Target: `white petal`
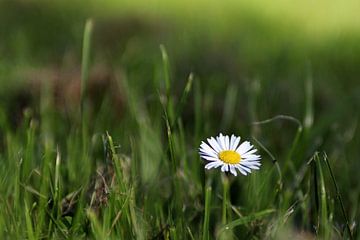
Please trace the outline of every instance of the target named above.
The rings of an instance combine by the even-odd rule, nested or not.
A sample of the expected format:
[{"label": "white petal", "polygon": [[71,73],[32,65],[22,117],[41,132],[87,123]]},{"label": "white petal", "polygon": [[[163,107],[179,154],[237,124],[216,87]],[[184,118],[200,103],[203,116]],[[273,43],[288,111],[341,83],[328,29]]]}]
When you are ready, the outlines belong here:
[{"label": "white petal", "polygon": [[245,141],[235,150],[241,155],[242,155],[246,153],[248,151],[253,147],[250,143],[251,142]]},{"label": "white petal", "polygon": [[242,165],[241,163],[239,164],[241,168],[245,171],[249,173],[251,173],[251,169],[247,167],[244,165]]},{"label": "white petal", "polygon": [[215,137],[216,141],[220,147],[221,151],[222,149],[222,144],[220,140],[220,135]]},{"label": "white petal", "polygon": [[237,176],[237,173],[234,166],[232,165],[230,165],[230,172],[235,176]]},{"label": "white petal", "polygon": [[221,144],[223,148],[222,150],[226,150],[226,145],[225,136],[221,134],[221,139],[220,137]]},{"label": "white petal", "polygon": [[216,168],[222,165],[223,163],[221,161],[217,161],[215,162],[211,162],[205,165],[206,170],[207,169]]},{"label": "white petal", "polygon": [[211,156],[201,155],[201,159],[202,158],[209,161],[217,161],[220,159],[212,157]]},{"label": "white petal", "polygon": [[216,142],[215,138],[212,137],[207,139],[208,142],[214,150],[218,153],[221,151],[221,148],[217,141]]},{"label": "white petal", "polygon": [[244,171],[238,163],[237,165],[234,166],[240,171],[241,175],[242,174],[246,176],[247,174],[248,173]]},{"label": "white petal", "polygon": [[231,149],[230,148],[229,136],[227,134],[225,137],[225,149],[227,150]]},{"label": "white petal", "polygon": [[236,141],[236,136],[235,138],[234,134],[232,134],[230,140],[229,150],[233,150],[233,146],[235,139]]},{"label": "white petal", "polygon": [[199,149],[199,154],[201,155],[210,156],[216,158],[218,157],[218,154],[212,152],[208,152],[202,149]]},{"label": "white petal", "polygon": [[222,165],[221,170],[222,172],[229,171],[229,168],[228,164],[223,164],[223,167]]},{"label": "white petal", "polygon": [[217,157],[219,156],[212,153],[204,152],[200,150],[199,152],[200,156],[208,156],[214,158],[219,158]]},{"label": "white petal", "polygon": [[234,142],[231,150],[236,150],[236,148],[237,148],[241,138],[239,137],[237,137]]},{"label": "white petal", "polygon": [[245,153],[243,153],[244,158],[247,154],[248,155],[255,153],[257,150],[257,149],[253,149]]},{"label": "white petal", "polygon": [[242,161],[242,165],[243,164],[246,166],[261,166],[261,163],[257,161]]},{"label": "white petal", "polygon": [[260,163],[256,162],[250,162],[244,163],[243,161],[243,166],[244,166],[250,169],[254,169],[258,170],[261,165]]},{"label": "white petal", "polygon": [[221,148],[221,152],[223,150],[226,150],[224,137],[221,132],[220,135],[216,138],[218,143]]},{"label": "white petal", "polygon": [[211,153],[216,156],[217,156],[217,155],[216,151],[207,144],[204,142],[202,142],[200,146],[200,149],[202,152]]},{"label": "white petal", "polygon": [[252,154],[243,156],[241,157],[245,160],[251,161],[258,160],[262,159],[261,158],[260,155],[255,155]]}]

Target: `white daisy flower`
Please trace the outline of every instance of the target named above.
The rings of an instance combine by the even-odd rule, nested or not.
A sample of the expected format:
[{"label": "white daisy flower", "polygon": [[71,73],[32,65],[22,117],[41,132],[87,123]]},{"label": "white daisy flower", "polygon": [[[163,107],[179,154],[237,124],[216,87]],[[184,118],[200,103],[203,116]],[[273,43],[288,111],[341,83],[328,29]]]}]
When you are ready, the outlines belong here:
[{"label": "white daisy flower", "polygon": [[224,172],[230,171],[233,175],[237,176],[237,169],[241,174],[246,175],[255,169],[257,170],[261,166],[260,159],[261,159],[260,155],[256,155],[257,150],[247,140],[240,144],[240,137],[224,135],[220,133],[216,138],[212,137],[207,139],[208,144],[203,141],[202,142],[199,149],[199,155],[205,160],[210,162],[205,165],[205,169],[217,168],[221,166],[221,171]]}]

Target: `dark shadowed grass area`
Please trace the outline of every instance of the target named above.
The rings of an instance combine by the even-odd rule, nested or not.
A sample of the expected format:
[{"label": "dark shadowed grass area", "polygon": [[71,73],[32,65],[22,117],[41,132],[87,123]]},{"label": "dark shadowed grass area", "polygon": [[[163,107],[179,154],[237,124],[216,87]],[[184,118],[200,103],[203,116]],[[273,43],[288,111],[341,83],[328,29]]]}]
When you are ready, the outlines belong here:
[{"label": "dark shadowed grass area", "polygon": [[[160,2],[153,4],[124,2],[100,4],[94,1],[84,6],[81,1],[74,1],[72,5],[39,1],[1,1],[0,7],[0,232],[3,239],[75,238],[114,239],[287,239],[294,236],[303,239],[358,238],[359,204],[360,191],[358,181],[360,133],[358,128],[360,96],[359,74],[360,54],[359,35],[355,1],[347,7],[340,4],[333,7],[344,13],[329,9],[319,11],[319,15],[307,12],[308,5],[291,7],[279,0],[277,8],[262,1],[237,3],[233,1],[229,6],[203,3],[185,4]],[[254,144],[262,156],[262,167],[248,176],[227,176],[216,170],[206,171],[198,153],[200,142],[219,133],[239,135]],[[311,7],[321,9],[321,2]]]}]

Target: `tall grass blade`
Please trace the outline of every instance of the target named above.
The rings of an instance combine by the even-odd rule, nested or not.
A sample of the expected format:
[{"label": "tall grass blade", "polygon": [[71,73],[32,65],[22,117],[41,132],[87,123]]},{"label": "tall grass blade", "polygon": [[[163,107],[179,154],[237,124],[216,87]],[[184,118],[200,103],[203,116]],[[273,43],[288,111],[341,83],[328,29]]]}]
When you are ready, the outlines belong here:
[{"label": "tall grass blade", "polygon": [[346,212],[345,209],[341,195],[334,175],[331,167],[326,153],[325,152],[323,157],[325,161],[332,179],[336,192],[336,197],[340,203],[341,209],[346,226],[349,236],[350,239],[353,239],[353,235],[349,224],[349,220]]},{"label": "tall grass blade", "polygon": [[163,71],[165,83],[165,89],[167,98],[169,98],[170,94],[171,86],[171,80],[169,72],[170,72],[169,60],[167,52],[165,46],[161,44],[160,47],[162,57],[163,65]]},{"label": "tall grass blade", "polygon": [[165,85],[166,104],[166,109],[169,120],[170,124],[171,123],[175,122],[175,115],[172,96],[171,95],[171,84],[170,71],[169,60],[168,55],[166,49],[164,45],[160,45],[161,55],[162,53],[163,70]]},{"label": "tall grass blade", "polygon": [[55,164],[55,168],[54,183],[54,200],[53,198],[55,208],[54,212],[55,216],[58,216],[60,213],[59,202],[60,204],[60,169],[61,157],[59,149],[59,146],[57,149]]},{"label": "tall grass blade", "polygon": [[238,91],[237,85],[233,83],[231,83],[227,88],[225,98],[223,113],[221,124],[221,125],[224,130],[228,129],[230,125],[234,115],[236,109],[236,103]]},{"label": "tall grass blade", "polygon": [[194,138],[196,143],[200,142],[200,134],[202,126],[202,97],[200,81],[197,78],[194,84],[194,122],[195,126],[194,131]]},{"label": "tall grass blade", "polygon": [[171,128],[175,128],[174,127],[176,123],[176,122],[180,117],[182,113],[186,103],[188,99],[189,94],[191,91],[193,83],[194,76],[193,73],[190,73],[190,74],[187,81],[186,85],[184,89],[179,103],[178,104],[175,117],[172,123],[171,124]]},{"label": "tall grass blade", "polygon": [[88,82],[90,65],[91,42],[92,33],[93,29],[93,20],[89,18],[86,22],[84,30],[83,39],[82,57],[81,76],[81,109],[83,112],[85,97],[86,99],[86,94]]},{"label": "tall grass blade", "polygon": [[311,67],[309,64],[308,71],[308,75],[305,81],[305,109],[304,122],[303,120],[304,125],[304,129],[306,133],[309,131],[313,124],[314,118],[313,99],[313,80],[311,71]]},{"label": "tall grass blade", "polygon": [[106,233],[103,230],[99,221],[96,216],[96,214],[89,209],[86,212],[86,214],[89,220],[90,220],[92,233],[94,234],[95,239],[107,239]]},{"label": "tall grass blade", "polygon": [[[249,115],[251,122],[253,122],[257,121],[258,117],[257,111],[258,107],[259,96],[261,92],[261,83],[259,79],[255,78],[249,83],[248,88],[248,101]],[[252,136],[253,136],[257,137],[260,131],[259,126],[255,125],[252,125],[251,132]]]},{"label": "tall grass blade", "polygon": [[311,161],[313,165],[314,192],[315,199],[316,203],[317,213],[317,220],[316,218],[317,226],[316,230],[319,236],[323,237],[325,239],[329,239],[331,233],[331,229],[329,221],[328,210],[327,196],[324,177],[321,162],[317,151],[313,156]]},{"label": "tall grass blade", "polygon": [[267,209],[262,211],[254,213],[253,213],[249,215],[233,221],[225,225],[219,230],[219,234],[224,233],[222,232],[228,231],[238,226],[250,223],[256,220],[263,218],[268,215],[276,211],[273,209]]},{"label": "tall grass blade", "polygon": [[210,213],[211,207],[211,202],[212,188],[210,185],[210,183],[207,183],[205,190],[205,206],[204,213],[203,232],[203,240],[207,240],[210,239],[209,233],[210,233],[209,227],[210,217],[211,211]]},{"label": "tall grass blade", "polygon": [[25,200],[24,202],[25,206],[25,218],[26,222],[27,236],[29,240],[34,240],[36,239],[34,233],[34,231],[32,223],[32,217],[30,215],[29,209],[27,204]]}]

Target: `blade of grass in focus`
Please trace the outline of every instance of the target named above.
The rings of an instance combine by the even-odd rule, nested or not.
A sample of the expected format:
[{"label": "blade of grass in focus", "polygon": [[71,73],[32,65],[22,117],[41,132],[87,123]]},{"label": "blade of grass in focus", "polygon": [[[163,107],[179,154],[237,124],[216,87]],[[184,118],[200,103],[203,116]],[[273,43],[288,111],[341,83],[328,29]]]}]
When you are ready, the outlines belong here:
[{"label": "blade of grass in focus", "polygon": [[209,227],[211,211],[211,202],[212,188],[210,185],[210,183],[207,183],[205,187],[205,207],[204,212],[203,229],[202,238],[203,240],[207,240],[210,239],[210,231]]},{"label": "blade of grass in focus", "polygon": [[331,167],[327,156],[325,152],[323,156],[324,160],[325,161],[332,179],[335,189],[336,193],[336,197],[340,203],[341,209],[346,226],[349,236],[350,239],[353,239],[353,235],[351,229],[349,225],[349,221],[344,205],[336,180]]},{"label": "blade of grass in focus", "polygon": [[317,225],[316,228],[317,234],[325,239],[329,239],[331,231],[328,214],[328,209],[327,196],[324,177],[321,163],[320,158],[317,152],[313,156],[311,162],[313,165],[313,175],[314,193],[317,213],[315,221]]}]

